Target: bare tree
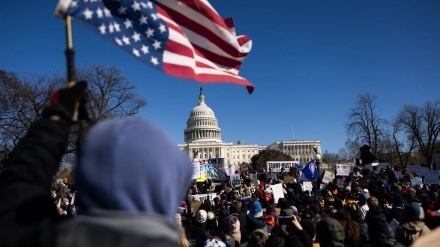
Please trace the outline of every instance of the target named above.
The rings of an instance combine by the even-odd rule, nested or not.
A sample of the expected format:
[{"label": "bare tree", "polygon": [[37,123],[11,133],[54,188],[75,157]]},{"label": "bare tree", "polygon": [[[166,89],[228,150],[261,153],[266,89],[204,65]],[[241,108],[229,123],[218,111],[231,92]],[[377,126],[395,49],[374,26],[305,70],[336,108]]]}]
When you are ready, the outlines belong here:
[{"label": "bare tree", "polygon": [[421,107],[413,105],[405,105],[396,118],[396,123],[400,125],[402,129],[409,139],[416,139],[420,153],[422,153],[427,166],[433,167],[433,156],[436,150],[435,149],[436,142],[440,132],[440,98],[433,102],[428,101]]},{"label": "bare tree", "polygon": [[90,116],[93,120],[98,121],[106,118],[123,117],[132,116],[136,115],[141,108],[146,106],[147,104],[146,100],[136,95],[134,91],[136,88],[135,84],[130,83],[127,78],[121,75],[120,69],[113,67],[92,66],[94,67],[79,70],[77,78],[88,82],[88,88],[90,95],[89,106]]},{"label": "bare tree", "polygon": [[[11,151],[26,132],[32,122],[39,118],[45,106],[49,104],[51,96],[56,89],[64,87],[66,82],[63,75],[33,75],[20,78],[15,74],[0,70],[0,149],[5,156]],[[79,70],[77,78],[88,82],[88,88],[90,95],[90,99],[88,107],[91,117],[95,122],[106,118],[118,117],[135,116],[141,108],[147,105],[146,101],[134,93],[136,87],[121,75],[121,71],[114,67],[105,67],[96,66]],[[75,144],[78,137],[78,132],[74,130],[71,136],[71,141],[63,160],[67,164],[75,164],[77,147]],[[89,126],[86,125],[82,134],[84,134]]]},{"label": "bare tree", "polygon": [[376,154],[378,151],[380,144],[380,140],[385,133],[385,128],[387,121],[378,116],[376,112],[376,97],[368,93],[359,95],[355,107],[351,109],[348,116],[349,120],[346,126],[348,135],[354,137],[354,142],[360,144],[368,144],[371,148],[373,153]]},{"label": "bare tree", "polygon": [[21,79],[15,74],[4,71],[0,71],[0,138],[1,148],[3,152],[9,153],[12,149],[24,135],[32,122],[36,120],[41,114],[44,107],[50,100],[50,96],[55,88],[60,87],[60,77],[56,76],[45,76],[33,75]]}]

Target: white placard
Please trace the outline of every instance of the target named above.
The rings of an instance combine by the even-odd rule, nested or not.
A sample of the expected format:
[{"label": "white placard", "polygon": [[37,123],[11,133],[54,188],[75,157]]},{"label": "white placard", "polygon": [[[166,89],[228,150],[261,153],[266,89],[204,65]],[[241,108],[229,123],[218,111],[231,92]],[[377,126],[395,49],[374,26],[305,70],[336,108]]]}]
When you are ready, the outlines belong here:
[{"label": "white placard", "polygon": [[349,176],[350,172],[350,165],[337,164],[336,166],[337,174],[335,175],[340,176]]},{"label": "white placard", "polygon": [[303,184],[302,189],[303,187],[303,191],[307,191],[312,192],[313,188],[313,185],[311,181],[304,181]]},{"label": "white placard", "polygon": [[196,162],[193,162],[193,170],[192,179],[199,179],[200,177],[200,166],[198,161],[194,161]]},{"label": "white placard", "polygon": [[274,202],[277,203],[278,203],[278,202],[280,198],[284,198],[283,188],[281,183],[278,184],[272,185],[270,185],[270,186],[272,190],[274,197]]},{"label": "white placard", "polygon": [[325,171],[324,176],[322,180],[323,183],[328,183],[332,181],[333,181],[334,177],[335,179],[335,174],[331,172],[327,171]]}]

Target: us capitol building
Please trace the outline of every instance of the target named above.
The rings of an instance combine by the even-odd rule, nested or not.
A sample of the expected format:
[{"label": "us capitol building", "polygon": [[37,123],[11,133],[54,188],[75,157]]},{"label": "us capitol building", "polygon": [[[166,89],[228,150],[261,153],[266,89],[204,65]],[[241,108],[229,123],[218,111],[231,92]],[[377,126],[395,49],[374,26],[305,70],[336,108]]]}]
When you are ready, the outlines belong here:
[{"label": "us capitol building", "polygon": [[292,156],[293,160],[303,164],[308,163],[314,156],[313,147],[318,147],[319,152],[321,152],[320,141],[303,141],[299,140],[287,141],[278,141],[273,143],[268,146],[263,146],[254,144],[250,145],[239,141],[235,144],[231,142],[223,142],[221,138],[221,130],[218,125],[218,121],[213,111],[205,102],[205,96],[203,95],[202,88],[200,88],[199,101],[197,106],[193,108],[186,123],[187,127],[184,131],[184,143],[178,145],[180,149],[188,153],[189,156],[195,159],[224,158],[226,165],[238,165],[244,163],[251,163],[251,158],[262,150],[269,149],[275,149]]}]

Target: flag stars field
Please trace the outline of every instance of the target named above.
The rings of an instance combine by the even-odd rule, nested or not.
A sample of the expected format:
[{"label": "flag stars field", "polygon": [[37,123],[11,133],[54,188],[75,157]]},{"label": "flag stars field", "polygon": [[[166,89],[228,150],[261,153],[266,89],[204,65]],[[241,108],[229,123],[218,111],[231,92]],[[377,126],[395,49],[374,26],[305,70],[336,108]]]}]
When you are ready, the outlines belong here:
[{"label": "flag stars field", "polygon": [[[245,79],[237,75],[237,69],[251,48],[251,40],[245,36],[240,36],[239,40],[235,33],[230,31],[235,28],[215,13],[209,3],[204,1],[197,1],[196,8],[189,2],[177,2],[165,0],[159,0],[154,2],[142,0],[124,1],[108,1],[105,5],[102,1],[78,0],[64,8],[65,14],[75,17],[71,20],[82,22],[90,26],[94,32],[104,37],[145,63],[172,75],[203,82],[230,82],[248,86],[249,93],[253,90],[253,86]],[[200,37],[204,37],[202,45]],[[200,25],[207,27],[201,29]],[[193,25],[196,21],[199,25]],[[181,17],[185,15],[187,19]]]},{"label": "flag stars field", "polygon": [[143,15],[142,15],[140,19],[139,17],[139,21],[140,25],[146,25],[149,23],[147,21],[148,17],[147,17]]},{"label": "flag stars field", "polygon": [[134,1],[132,5],[133,10],[134,12],[139,11],[141,10],[140,5],[137,1]]},{"label": "flag stars field", "polygon": [[91,20],[93,15],[93,11],[92,11],[87,8],[86,8],[84,12],[83,11],[84,17],[86,20],[90,20],[89,19]]}]

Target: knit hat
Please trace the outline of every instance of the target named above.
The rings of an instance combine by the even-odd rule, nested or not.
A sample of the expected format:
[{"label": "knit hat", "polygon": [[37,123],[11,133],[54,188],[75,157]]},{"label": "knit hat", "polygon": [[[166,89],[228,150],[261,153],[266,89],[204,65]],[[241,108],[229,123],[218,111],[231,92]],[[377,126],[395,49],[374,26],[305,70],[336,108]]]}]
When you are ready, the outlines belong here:
[{"label": "knit hat", "polygon": [[261,206],[259,202],[258,201],[254,201],[256,202],[253,202],[249,210],[249,214],[256,218],[259,217],[263,216],[263,211]]},{"label": "knit hat", "polygon": [[226,247],[226,244],[220,240],[216,239],[209,239],[205,241],[204,246],[205,247]]},{"label": "knit hat", "polygon": [[79,193],[76,201],[81,209],[80,213],[95,209],[114,210],[132,213],[158,214],[166,216],[170,222],[174,221],[176,210],[180,204],[183,195],[188,192],[191,182],[191,178],[193,171],[193,165],[188,155],[181,151],[176,144],[161,128],[146,120],[135,118],[125,118],[123,119],[108,119],[95,124],[88,133],[81,147],[81,155],[76,170],[76,181]]},{"label": "knit hat", "polygon": [[290,206],[290,209],[292,209],[294,215],[298,215],[298,211],[297,207],[293,206]]},{"label": "knit hat", "polygon": [[266,218],[266,223],[273,228],[275,227],[275,217],[271,215],[267,215]]},{"label": "knit hat", "polygon": [[254,192],[251,196],[251,200],[254,201],[258,200],[258,198],[256,194]]},{"label": "knit hat", "polygon": [[316,237],[321,247],[344,247],[345,233],[345,231],[341,224],[335,219],[331,218],[326,218],[318,222],[316,226]]},{"label": "knit hat", "polygon": [[265,236],[266,241],[268,239],[268,235],[266,231],[262,229],[257,229],[252,232],[251,237],[256,233],[260,233]]},{"label": "knit hat", "polygon": [[403,212],[405,219],[411,221],[419,219],[420,215],[420,207],[418,203],[416,202],[411,202],[409,203],[404,205],[404,209]]},{"label": "knit hat", "polygon": [[199,223],[205,223],[207,219],[207,212],[204,210],[199,210],[196,214],[196,221]]},{"label": "knit hat", "polygon": [[292,209],[288,208],[289,209],[285,209],[281,211],[281,216],[292,216],[294,213]]}]

